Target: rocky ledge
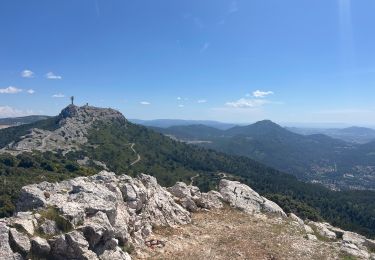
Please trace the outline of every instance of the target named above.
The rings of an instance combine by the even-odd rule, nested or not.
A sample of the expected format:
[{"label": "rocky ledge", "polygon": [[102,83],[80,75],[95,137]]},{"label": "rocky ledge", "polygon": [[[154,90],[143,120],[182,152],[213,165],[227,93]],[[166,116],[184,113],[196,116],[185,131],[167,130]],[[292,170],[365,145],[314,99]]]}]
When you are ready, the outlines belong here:
[{"label": "rocky ledge", "polygon": [[93,123],[98,121],[105,122],[116,120],[123,122],[126,122],[125,117],[118,111],[108,108],[99,108],[91,106],[81,106],[69,105],[68,107],[64,108],[56,118],[56,130],[48,130],[36,128],[30,129],[28,133],[20,138],[17,142],[13,142],[0,149],[0,153],[5,153],[18,154],[24,152],[31,152],[35,150],[43,152],[48,151],[61,151],[66,153],[72,150],[79,150],[80,145],[87,143],[87,135],[89,130]]},{"label": "rocky ledge", "polygon": [[141,252],[147,247],[164,247],[165,241],[152,239],[153,228],[174,227],[191,223],[191,212],[219,209],[227,205],[249,214],[265,214],[284,221],[294,221],[303,229],[307,239],[312,240],[324,238],[333,243],[339,243],[343,251],[364,259],[371,257],[370,251],[375,248],[375,242],[357,234],[335,228],[326,223],[305,222],[292,214],[288,217],[278,205],[261,196],[249,187],[238,182],[222,179],[219,185],[219,191],[200,192],[199,188],[180,182],[169,188],[161,187],[153,176],[142,174],[135,178],[124,175],[116,175],[110,172],[104,171],[90,177],[80,177],[58,183],[44,182],[23,187],[18,204],[18,213],[13,217],[0,220],[0,259],[131,259],[130,255],[148,257]]}]

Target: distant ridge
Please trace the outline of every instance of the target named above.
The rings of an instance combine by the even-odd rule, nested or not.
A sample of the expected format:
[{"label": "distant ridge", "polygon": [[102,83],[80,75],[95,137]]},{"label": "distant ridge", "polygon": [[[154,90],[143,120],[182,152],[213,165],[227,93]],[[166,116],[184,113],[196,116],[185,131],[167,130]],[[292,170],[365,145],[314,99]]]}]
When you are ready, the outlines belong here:
[{"label": "distant ridge", "polygon": [[51,116],[41,115],[32,115],[28,116],[20,117],[0,118],[0,125],[16,126],[17,125],[27,124],[42,120],[49,118]]},{"label": "distant ridge", "polygon": [[[350,142],[346,142],[337,136],[330,136],[320,132],[312,132],[308,134],[302,134],[289,128],[285,128],[269,120],[263,120],[246,126],[235,126],[225,130],[213,129],[201,125],[175,126],[162,129],[157,127],[153,130],[188,143],[193,143],[208,148],[234,155],[246,156],[276,168],[282,171],[291,173],[303,180],[321,183],[333,189],[375,189],[375,142],[371,142],[366,145]],[[372,129],[352,127],[344,129],[339,129],[335,132],[342,131],[341,135],[354,133],[366,135],[372,133]]]},{"label": "distant ridge", "polygon": [[204,125],[212,127],[223,130],[225,130],[235,126],[239,124],[231,123],[225,123],[217,121],[207,120],[193,120],[171,119],[163,119],[147,120],[133,119],[129,119],[129,121],[134,123],[139,124],[146,126],[151,126],[156,127],[165,128],[173,126],[177,126],[198,125]]}]

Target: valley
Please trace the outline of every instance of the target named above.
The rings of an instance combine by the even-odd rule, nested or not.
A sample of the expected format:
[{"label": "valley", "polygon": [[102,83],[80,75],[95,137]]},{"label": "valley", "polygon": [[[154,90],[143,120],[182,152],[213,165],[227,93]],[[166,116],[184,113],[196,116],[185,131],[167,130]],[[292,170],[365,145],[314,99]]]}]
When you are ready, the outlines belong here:
[{"label": "valley", "polygon": [[375,141],[362,144],[344,141],[321,134],[302,135],[290,131],[270,121],[265,120],[246,126],[236,126],[226,130],[222,130],[204,125],[176,126],[165,128],[149,127],[152,129],[180,141],[191,144],[195,144],[203,147],[234,155],[245,156],[271,166],[281,171],[287,172],[296,176],[302,180],[314,183],[320,183],[334,190],[349,189],[375,189]]}]

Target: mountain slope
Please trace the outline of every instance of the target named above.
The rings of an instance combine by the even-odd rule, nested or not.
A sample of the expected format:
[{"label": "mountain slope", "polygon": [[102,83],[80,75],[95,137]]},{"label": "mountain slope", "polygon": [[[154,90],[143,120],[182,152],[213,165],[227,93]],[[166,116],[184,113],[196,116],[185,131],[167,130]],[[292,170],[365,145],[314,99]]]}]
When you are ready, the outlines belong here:
[{"label": "mountain slope", "polygon": [[[303,217],[316,220],[325,219],[338,226],[366,234],[375,235],[375,221],[374,223],[375,202],[371,199],[375,194],[371,192],[333,192],[321,186],[301,182],[291,175],[283,173],[245,157],[233,156],[199,147],[177,142],[161,134],[150,130],[145,127],[130,123],[126,120],[117,120],[115,116],[94,121],[85,131],[85,142],[77,145],[78,149],[61,151],[56,147],[51,145],[45,146],[53,151],[30,151],[12,155],[3,150],[0,156],[0,183],[4,184],[0,194],[0,211],[2,216],[10,215],[14,210],[14,202],[18,196],[20,188],[24,185],[45,180],[55,181],[82,175],[90,175],[101,169],[106,168],[119,174],[125,173],[134,176],[141,172],[147,173],[156,177],[162,185],[169,186],[178,181],[190,182],[194,176],[194,183],[204,191],[217,187],[218,181],[224,173],[249,185],[263,195],[273,199],[288,212],[294,212]],[[56,134],[63,134],[59,129],[66,126],[66,122],[76,122],[75,115],[71,114],[72,120],[67,120],[60,116],[29,125],[29,130],[25,125],[0,131],[3,143],[7,144],[15,139],[24,140],[23,135],[34,126],[45,126]],[[87,115],[88,123],[92,121],[93,113]],[[7,133],[8,139],[2,136],[3,131]],[[69,141],[73,143],[75,137]],[[115,110],[112,115],[117,115]]]},{"label": "mountain slope", "polygon": [[362,144],[347,143],[341,140],[332,138],[324,134],[301,135],[290,131],[268,120],[264,120],[248,126],[237,126],[224,131],[217,130],[213,131],[209,131],[203,127],[187,126],[172,127],[165,129],[153,129],[155,130],[183,141],[187,142],[198,139],[203,141],[196,143],[201,146],[230,154],[249,157],[282,171],[290,173],[305,181],[319,182],[333,189],[375,189],[375,150],[371,144]]}]

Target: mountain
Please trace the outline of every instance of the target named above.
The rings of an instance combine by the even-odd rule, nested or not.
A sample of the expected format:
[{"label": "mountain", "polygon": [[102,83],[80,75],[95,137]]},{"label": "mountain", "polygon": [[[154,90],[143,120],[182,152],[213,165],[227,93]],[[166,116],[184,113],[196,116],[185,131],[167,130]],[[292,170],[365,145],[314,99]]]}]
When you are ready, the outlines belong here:
[{"label": "mountain", "polygon": [[167,128],[173,126],[180,126],[199,125],[203,125],[223,130],[225,130],[235,126],[238,124],[225,123],[216,121],[208,120],[192,120],[170,119],[165,119],[147,120],[133,119],[129,119],[129,121],[138,124],[142,125],[147,126],[162,128]]},{"label": "mountain", "polygon": [[201,192],[198,187],[179,182],[170,187],[162,187],[153,176],[141,174],[133,178],[126,174],[118,175],[112,172],[102,171],[90,177],[80,177],[65,181],[52,183],[44,182],[22,187],[16,214],[0,221],[0,259],[85,259],[118,260],[145,259],[305,259],[372,259],[375,255],[373,251],[375,241],[356,233],[346,231],[326,223],[304,220],[293,214],[288,215],[274,202],[263,197],[245,184],[227,179],[221,179],[218,186],[218,191]]},{"label": "mountain", "polygon": [[354,127],[342,128],[330,128],[326,129],[314,128],[306,128],[288,127],[287,129],[291,131],[296,133],[305,135],[318,134],[324,134],[333,138],[340,139],[344,141],[349,142],[363,144],[375,140],[375,130],[370,128],[361,127],[357,127],[353,126]]},{"label": "mountain", "polygon": [[279,171],[246,157],[229,155],[216,151],[175,141],[161,134],[142,126],[131,123],[117,111],[86,106],[68,106],[57,116],[29,124],[0,130],[0,182],[2,186],[0,190],[0,216],[11,216],[16,210],[16,202],[20,197],[22,186],[47,181],[53,183],[81,176],[91,176],[102,170],[107,170],[136,177],[139,173],[146,173],[155,177],[164,186],[170,186],[179,181],[193,182],[204,192],[217,187],[223,175],[251,186],[262,196],[271,199],[281,206],[286,213],[293,212],[304,218],[312,220],[326,220],[339,227],[375,237],[375,203],[373,199],[375,192],[367,191],[356,191],[334,192],[320,185],[301,182],[291,175]]},{"label": "mountain", "polygon": [[24,124],[28,124],[45,119],[49,118],[49,116],[39,115],[33,115],[29,116],[20,117],[8,118],[0,118],[0,126],[7,126],[7,127],[20,125]]},{"label": "mountain", "polygon": [[[305,181],[321,183],[333,189],[375,189],[375,149],[372,144],[360,144],[350,143],[321,134],[301,135],[288,130],[269,120],[265,120],[246,126],[238,126],[225,130],[213,130],[208,128],[193,126],[177,126],[164,129],[153,129],[164,134],[185,142],[191,143],[191,140],[201,140],[194,144],[230,154],[249,157],[282,171],[290,173]],[[341,131],[346,132],[369,133],[366,129],[349,128]]]}]

